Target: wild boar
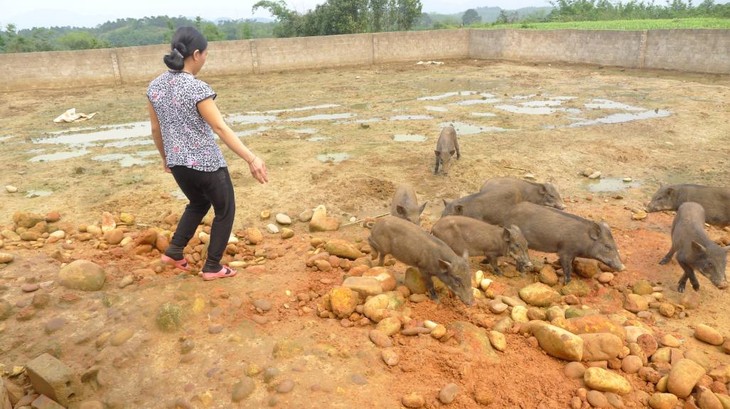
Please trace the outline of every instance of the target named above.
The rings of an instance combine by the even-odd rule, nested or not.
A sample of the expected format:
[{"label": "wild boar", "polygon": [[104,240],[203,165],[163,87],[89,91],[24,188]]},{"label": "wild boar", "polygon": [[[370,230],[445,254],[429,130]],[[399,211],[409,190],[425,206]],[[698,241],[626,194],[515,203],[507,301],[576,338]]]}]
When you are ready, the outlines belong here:
[{"label": "wild boar", "polygon": [[556,208],[561,210],[566,207],[558,191],[554,185],[550,183],[541,183],[533,182],[511,177],[496,177],[486,180],[480,189],[480,192],[502,189],[514,189],[516,197],[522,198],[522,201],[528,201],[533,203]]},{"label": "wild boar", "polygon": [[504,221],[507,214],[514,205],[523,201],[523,197],[517,190],[509,188],[501,188],[499,189],[492,189],[482,192],[477,192],[451,201],[443,200],[444,206],[441,217],[452,215],[459,215],[478,219],[490,224],[502,226],[506,225]]},{"label": "wild boar", "polygon": [[443,241],[457,254],[465,253],[472,255],[483,254],[496,275],[502,275],[502,271],[498,268],[497,259],[501,256],[510,256],[517,262],[517,269],[522,272],[532,267],[527,251],[527,243],[518,226],[512,226],[505,228],[489,224],[472,218],[461,216],[446,216],[437,221],[432,228],[431,233]]},{"label": "wild boar", "polygon": [[427,201],[420,206],[418,204],[415,190],[410,185],[404,184],[400,184],[396,190],[391,205],[390,214],[397,217],[407,220],[417,225],[420,225],[420,216],[424,209],[427,203]]},{"label": "wild boar", "polygon": [[695,202],[699,204],[704,208],[705,214],[705,222],[709,224],[720,226],[730,225],[730,188],[705,186],[696,184],[674,184],[660,187],[654,195],[647,207],[647,212],[654,212],[664,210],[677,210],[684,202]]},{"label": "wild boar", "polygon": [[391,216],[387,216],[374,223],[368,242],[373,251],[371,255],[372,259],[379,257],[379,265],[383,265],[385,255],[390,254],[398,260],[406,264],[417,268],[423,276],[429,295],[434,300],[438,299],[432,280],[433,275],[437,277],[467,305],[473,304],[473,295],[467,254],[459,256],[445,243],[414,224],[403,219]]},{"label": "wild boar", "polygon": [[440,166],[442,174],[446,175],[450,169],[452,156],[456,155],[456,159],[460,159],[460,150],[457,135],[454,127],[450,125],[443,128],[440,133],[434,153],[435,153],[435,160],[434,175],[438,174]]},{"label": "wild boar", "polygon": [[509,212],[504,223],[508,225],[513,224],[519,227],[528,243],[528,248],[538,251],[558,254],[560,263],[564,273],[564,284],[570,283],[573,262],[576,257],[595,259],[618,271],[624,270],[624,266],[621,260],[609,226],[604,223],[597,223],[581,217],[551,208],[527,202],[517,203]]},{"label": "wild boar", "polygon": [[700,286],[694,271],[697,270],[709,279],[716,287],[723,289],[727,287],[726,277],[725,273],[727,256],[730,246],[722,247],[710,240],[704,229],[705,211],[700,204],[693,202],[686,202],[680,205],[673,221],[671,230],[672,244],[668,253],[660,260],[659,264],[667,264],[675,254],[678,263],[684,271],[678,283],[678,292],[684,292],[687,280],[689,279],[695,291],[699,290]]}]

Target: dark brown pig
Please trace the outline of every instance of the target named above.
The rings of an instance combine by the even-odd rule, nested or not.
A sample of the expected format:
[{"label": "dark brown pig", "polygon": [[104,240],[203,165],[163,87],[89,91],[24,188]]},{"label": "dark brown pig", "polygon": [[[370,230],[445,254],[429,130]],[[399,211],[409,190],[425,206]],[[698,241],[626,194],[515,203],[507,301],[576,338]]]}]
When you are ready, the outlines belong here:
[{"label": "dark brown pig", "polygon": [[444,209],[440,217],[451,215],[459,215],[474,218],[493,225],[506,226],[504,220],[511,208],[525,199],[517,190],[509,188],[501,188],[499,189],[491,189],[487,191],[474,193],[451,201],[444,200]]},{"label": "dark brown pig", "polygon": [[390,214],[397,217],[410,221],[416,225],[420,225],[420,216],[428,202],[425,202],[419,207],[415,190],[410,185],[404,184],[400,184],[396,190],[391,205]]},{"label": "dark brown pig", "polygon": [[560,263],[564,273],[564,280],[566,284],[570,281],[573,261],[577,257],[595,259],[602,262],[612,268],[619,271],[624,269],[614,240],[608,225],[604,223],[597,223],[569,213],[528,202],[522,202],[515,205],[509,212],[504,223],[518,225],[528,243],[528,248],[538,251],[558,254]]},{"label": "dark brown pig", "polygon": [[502,189],[514,189],[516,197],[520,197],[524,201],[528,201],[534,203],[556,208],[561,210],[565,208],[564,203],[558,191],[554,185],[550,183],[542,183],[532,182],[512,177],[497,177],[486,180],[480,189],[480,192],[492,191]]},{"label": "dark brown pig", "polygon": [[460,159],[460,152],[457,135],[453,126],[450,125],[443,128],[440,133],[435,150],[435,161],[434,174],[438,174],[440,166],[442,174],[446,175],[450,169],[452,156],[456,155],[456,159]]},{"label": "dark brown pig", "polygon": [[503,275],[497,264],[498,256],[511,256],[517,263],[517,267],[521,272],[532,266],[527,251],[527,242],[517,225],[505,228],[489,224],[472,218],[461,216],[447,216],[440,219],[432,228],[431,233],[446,243],[457,254],[466,253],[472,255],[483,254],[496,275]]},{"label": "dark brown pig", "polygon": [[663,265],[668,263],[675,254],[677,261],[684,271],[678,283],[678,292],[684,292],[687,280],[691,282],[693,288],[696,292],[700,286],[694,271],[697,270],[709,279],[716,287],[723,289],[727,287],[726,277],[725,273],[727,256],[730,246],[722,247],[710,240],[704,229],[705,211],[700,204],[693,202],[686,202],[680,205],[673,221],[671,230],[672,244],[671,248],[659,263]]},{"label": "dark brown pig", "polygon": [[704,221],[709,224],[721,226],[730,225],[730,188],[722,187],[715,187],[692,184],[674,184],[660,187],[654,195],[647,207],[647,212],[654,212],[664,210],[677,210],[684,202],[695,202],[700,204],[704,208],[706,220]]},{"label": "dark brown pig", "polygon": [[371,257],[379,256],[379,265],[383,265],[385,255],[390,254],[398,260],[406,264],[417,268],[423,276],[428,292],[432,299],[437,300],[437,295],[431,277],[436,276],[462,300],[467,305],[473,304],[473,295],[467,255],[459,256],[444,242],[426,232],[414,224],[403,219],[391,216],[387,216],[374,223],[368,241],[373,251]]}]

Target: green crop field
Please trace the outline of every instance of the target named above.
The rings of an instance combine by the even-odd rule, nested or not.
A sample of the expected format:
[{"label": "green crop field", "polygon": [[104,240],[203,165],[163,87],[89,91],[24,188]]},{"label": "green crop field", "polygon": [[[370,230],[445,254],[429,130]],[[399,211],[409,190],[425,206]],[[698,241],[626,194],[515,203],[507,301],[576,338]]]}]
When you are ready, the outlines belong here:
[{"label": "green crop field", "polygon": [[563,22],[543,22],[490,25],[480,25],[479,28],[492,29],[532,29],[541,30],[564,29],[607,30],[645,30],[668,29],[730,29],[730,19],[712,18],[684,18],[682,19],[663,19],[629,20],[589,21]]}]

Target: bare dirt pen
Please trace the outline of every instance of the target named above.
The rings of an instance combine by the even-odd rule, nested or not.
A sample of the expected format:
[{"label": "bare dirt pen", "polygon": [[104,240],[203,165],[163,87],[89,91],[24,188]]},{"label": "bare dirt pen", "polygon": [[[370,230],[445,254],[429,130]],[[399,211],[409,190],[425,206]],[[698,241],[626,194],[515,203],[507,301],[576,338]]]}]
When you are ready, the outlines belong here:
[{"label": "bare dirt pen", "polygon": [[[692,338],[692,325],[702,322],[727,332],[729,297],[701,276],[698,304],[685,318],[664,318],[654,309],[650,319],[640,319],[622,308],[623,293],[641,278],[663,287],[667,301],[683,302],[675,287],[681,270],[675,261],[663,267],[656,264],[669,248],[672,214],[654,212],[641,220],[632,220],[662,182],[727,185],[730,175],[730,77],[578,66],[530,65],[464,60],[437,65],[399,64],[370,67],[267,74],[238,78],[205,78],[218,93],[218,105],[249,146],[267,161],[271,183],[260,187],[250,177],[244,162],[225,152],[236,187],[238,210],[234,231],[274,223],[258,217],[263,210],[289,214],[294,219],[292,240],[264,232],[265,241],[249,250],[267,258],[262,268],[241,270],[235,279],[209,283],[168,270],[155,275],[156,253],[134,256],[99,240],[77,241],[71,233],[81,225],[99,224],[103,212],[133,214],[137,222],[127,230],[131,236],[148,227],[163,227],[163,218],[184,208],[171,175],[165,174],[142,122],[146,121],[145,84],[67,91],[35,91],[6,93],[0,102],[0,182],[19,188],[17,193],[0,192],[0,224],[12,229],[14,212],[48,213],[57,210],[71,235],[68,242],[40,245],[6,241],[0,251],[14,254],[16,260],[0,269],[0,297],[14,307],[12,315],[0,323],[0,362],[7,372],[48,350],[80,375],[98,368],[98,382],[82,383],[78,399],[98,399],[113,407],[164,407],[185,401],[193,407],[230,408],[233,385],[249,374],[258,387],[239,407],[400,407],[401,397],[413,391],[425,397],[427,407],[442,407],[436,398],[441,387],[454,381],[461,389],[451,408],[479,408],[476,397],[484,391],[494,407],[565,408],[582,384],[563,375],[565,362],[549,357],[526,336],[507,331],[507,350],[489,359],[452,339],[442,343],[428,336],[393,336],[400,364],[388,368],[367,335],[372,325],[346,327],[338,320],[316,317],[317,302],[348,273],[339,267],[325,273],[306,266],[312,237],[341,238],[360,243],[369,233],[357,223],[329,233],[312,233],[295,216],[320,204],[345,222],[386,213],[397,183],[414,185],[420,200],[429,200],[421,225],[427,229],[439,218],[444,202],[476,191],[488,177],[533,175],[536,180],[554,182],[566,202],[568,212],[609,223],[627,269],[605,287],[585,278],[595,291],[580,300],[582,304],[681,339],[683,350],[698,349],[720,365],[730,361],[720,350]],[[19,311],[29,308],[32,295],[21,291],[22,284],[53,282],[64,260],[89,259],[106,268],[109,281],[99,293],[72,292],[52,283],[37,290],[51,295],[49,306],[19,320]],[[503,317],[491,314],[482,302],[469,309],[454,298],[442,295],[442,303],[409,303],[412,318],[448,324],[459,320],[489,327]],[[455,123],[463,155],[446,177],[432,175],[436,136],[444,124]],[[179,303],[192,311],[181,331],[162,333],[155,325],[156,310],[165,302]],[[496,294],[519,298],[516,291],[537,278],[527,277],[494,277]],[[54,124],[51,120],[70,107],[99,114],[87,123]],[[110,335],[132,331],[132,337],[116,347],[105,342]],[[653,392],[653,385],[627,374],[635,390]],[[66,320],[62,329],[49,334],[44,324],[56,317]],[[290,393],[275,392],[280,379],[291,379],[296,387]],[[255,368],[277,368],[275,380],[267,383]],[[591,181],[579,174],[589,168],[602,173],[601,181]],[[709,227],[711,238],[728,241],[728,231]],[[269,312],[257,312],[252,304],[261,299],[273,304]],[[195,343],[194,351],[181,356],[181,339]],[[119,280],[130,274],[135,278],[133,285],[118,289]],[[624,397],[626,405],[642,406],[634,392]],[[399,263],[389,268],[400,277],[406,268]],[[472,270],[483,268],[476,257],[472,259]],[[70,292],[80,300],[68,303]]]}]

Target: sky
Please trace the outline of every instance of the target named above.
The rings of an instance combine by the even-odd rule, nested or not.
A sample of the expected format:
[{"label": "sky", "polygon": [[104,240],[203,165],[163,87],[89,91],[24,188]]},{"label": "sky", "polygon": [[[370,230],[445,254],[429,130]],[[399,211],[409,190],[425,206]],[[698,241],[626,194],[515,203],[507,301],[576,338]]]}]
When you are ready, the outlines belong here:
[{"label": "sky", "polygon": [[[221,18],[239,19],[256,18],[273,18],[268,12],[262,9],[252,14],[252,6],[259,0],[203,0],[193,1],[171,0],[127,0],[121,1],[91,0],[0,0],[0,27],[4,28],[9,24],[14,24],[19,29],[38,27],[65,26],[94,27],[99,24],[121,18],[138,18],[149,16],[167,15],[173,17],[181,16],[193,18],[197,16],[207,20],[215,20]],[[423,12],[431,13],[452,14],[479,7],[499,7],[506,10],[512,10],[524,7],[550,7],[549,0],[421,0]],[[285,0],[289,9],[304,13],[322,3],[326,0]]]}]

